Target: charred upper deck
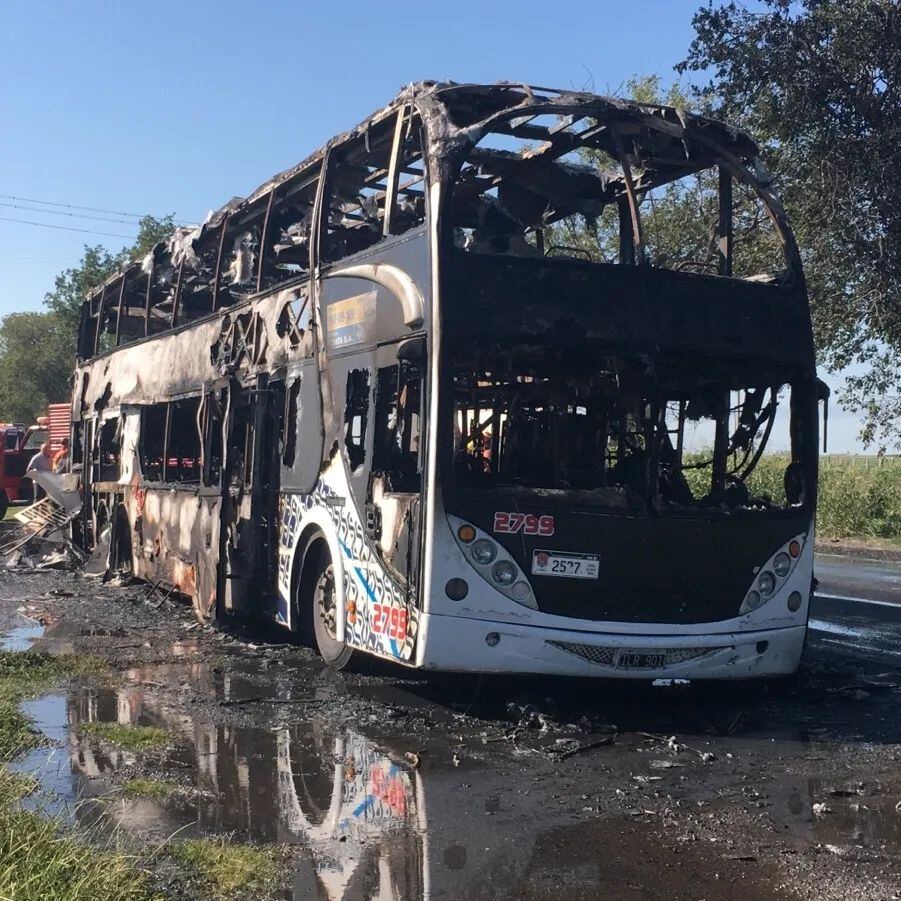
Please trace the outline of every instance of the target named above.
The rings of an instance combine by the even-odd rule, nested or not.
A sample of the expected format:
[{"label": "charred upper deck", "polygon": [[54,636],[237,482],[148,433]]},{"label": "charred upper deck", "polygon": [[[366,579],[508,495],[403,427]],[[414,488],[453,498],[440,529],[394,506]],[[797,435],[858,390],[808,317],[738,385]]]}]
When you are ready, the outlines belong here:
[{"label": "charred upper deck", "polygon": [[[667,106],[639,104],[581,92],[557,91],[517,84],[476,85],[424,82],[408,86],[389,105],[295,166],[270,179],[245,198],[234,198],[197,228],[181,228],[144,258],[116,274],[85,300],[78,358],[84,359],[185,324],[283,284],[306,277],[318,264],[351,254],[373,243],[372,235],[393,235],[425,221],[426,209],[434,200],[427,187],[455,182],[453,219],[447,230],[478,226],[493,211],[525,229],[541,229],[578,213],[591,219],[612,203],[619,206],[621,222],[631,229],[631,240],[624,241],[623,262],[639,262],[642,237],[638,207],[645,192],[714,166],[757,192],[782,241],[790,269],[800,272],[796,250],[778,201],[770,194],[755,144],[747,135],[726,125]],[[510,148],[479,146],[488,133],[507,141]],[[731,225],[721,222],[720,240],[731,241]],[[718,274],[731,275],[726,251]],[[324,191],[320,179],[324,161],[328,169]],[[586,155],[598,163],[585,166]]]}]

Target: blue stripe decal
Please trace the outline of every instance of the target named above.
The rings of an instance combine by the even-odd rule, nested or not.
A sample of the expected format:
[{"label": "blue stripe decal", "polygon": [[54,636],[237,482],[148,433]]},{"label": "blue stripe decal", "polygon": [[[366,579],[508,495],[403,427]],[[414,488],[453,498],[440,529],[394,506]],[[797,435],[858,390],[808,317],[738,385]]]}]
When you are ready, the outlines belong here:
[{"label": "blue stripe decal", "polygon": [[[363,570],[354,564],[353,569],[359,581],[365,590],[368,596],[373,603],[379,603],[379,599],[365,576]],[[400,659],[401,653],[396,639],[389,638],[389,642],[393,656]],[[344,542],[338,539],[339,543],[348,560],[353,562],[353,558],[350,550]]]},{"label": "blue stripe decal", "polygon": [[[379,601],[372,588],[368,582],[361,568],[357,566],[353,566],[354,571],[369,597],[374,603],[378,603]],[[339,542],[348,560],[353,560],[350,549],[339,539]]]}]

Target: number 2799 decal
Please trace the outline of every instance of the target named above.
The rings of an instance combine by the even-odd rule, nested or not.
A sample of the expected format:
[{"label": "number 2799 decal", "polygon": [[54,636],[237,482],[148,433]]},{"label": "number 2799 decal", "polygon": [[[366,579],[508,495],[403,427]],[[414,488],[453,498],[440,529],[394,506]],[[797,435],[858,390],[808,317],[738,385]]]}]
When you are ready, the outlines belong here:
[{"label": "number 2799 decal", "polygon": [[373,607],[371,623],[372,631],[376,633],[387,633],[389,638],[402,641],[406,638],[408,615],[405,609],[393,606],[375,603]]},{"label": "number 2799 decal", "polygon": [[555,530],[555,521],[553,515],[547,515],[525,514],[513,512],[495,512],[493,529],[494,533],[522,533],[528,535],[553,536]]}]

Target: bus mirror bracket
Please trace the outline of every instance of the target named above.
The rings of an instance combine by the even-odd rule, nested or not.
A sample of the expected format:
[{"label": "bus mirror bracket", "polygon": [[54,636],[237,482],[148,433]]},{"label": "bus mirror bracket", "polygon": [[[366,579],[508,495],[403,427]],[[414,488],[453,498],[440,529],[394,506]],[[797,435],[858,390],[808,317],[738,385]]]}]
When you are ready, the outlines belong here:
[{"label": "bus mirror bracket", "polygon": [[827,453],[828,433],[828,420],[829,398],[831,394],[831,389],[822,379],[816,378],[816,390],[817,400],[823,402],[823,454]]},{"label": "bus mirror bracket", "polygon": [[425,361],[427,354],[427,345],[425,336],[416,336],[404,340],[399,343],[397,350],[397,360],[415,363],[419,363]]},{"label": "bus mirror bracket", "polygon": [[423,299],[418,287],[409,275],[401,269],[389,264],[365,263],[342,268],[330,273],[327,277],[336,278],[358,278],[371,281],[384,287],[393,293],[401,301],[404,323],[410,329],[420,328],[423,321]]}]

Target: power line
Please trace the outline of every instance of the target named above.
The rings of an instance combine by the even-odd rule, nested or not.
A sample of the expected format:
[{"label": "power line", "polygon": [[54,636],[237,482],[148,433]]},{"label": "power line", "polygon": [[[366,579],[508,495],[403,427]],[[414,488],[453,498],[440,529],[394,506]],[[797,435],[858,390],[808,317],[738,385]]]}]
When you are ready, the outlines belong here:
[{"label": "power line", "polygon": [[4,207],[23,210],[24,211],[39,212],[43,214],[49,214],[111,223],[133,225],[137,224],[124,219],[90,215],[86,213],[78,213],[55,209],[44,209],[37,207],[0,201],[0,207]]},{"label": "power line", "polygon": [[49,206],[60,207],[75,210],[81,210],[139,219],[144,217],[147,214],[137,214],[92,207],[59,202],[46,201],[12,195],[0,194],[0,199],[11,200],[28,203],[35,203]]},{"label": "power line", "polygon": [[132,235],[116,234],[72,227],[32,221],[0,216],[0,221],[4,221],[62,230],[127,239],[128,240],[135,240],[138,236]]}]

